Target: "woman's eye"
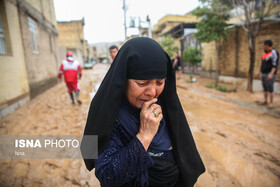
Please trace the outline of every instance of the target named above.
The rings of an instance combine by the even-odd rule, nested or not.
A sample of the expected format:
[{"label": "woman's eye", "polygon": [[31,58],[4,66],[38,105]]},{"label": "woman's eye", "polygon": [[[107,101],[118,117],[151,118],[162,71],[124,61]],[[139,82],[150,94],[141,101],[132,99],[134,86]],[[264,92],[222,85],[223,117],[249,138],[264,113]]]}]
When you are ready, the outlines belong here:
[{"label": "woman's eye", "polygon": [[137,82],[138,85],[143,86],[147,85],[149,83],[147,82]]},{"label": "woman's eye", "polygon": [[163,85],[165,83],[163,82],[157,82],[157,85]]}]

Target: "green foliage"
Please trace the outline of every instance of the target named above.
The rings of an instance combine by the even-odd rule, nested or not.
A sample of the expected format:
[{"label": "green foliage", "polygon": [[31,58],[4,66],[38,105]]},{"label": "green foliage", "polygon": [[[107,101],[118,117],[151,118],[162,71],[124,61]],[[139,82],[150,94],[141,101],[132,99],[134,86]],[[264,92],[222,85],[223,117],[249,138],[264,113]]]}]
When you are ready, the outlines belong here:
[{"label": "green foliage", "polygon": [[192,74],[189,75],[189,80],[187,80],[187,83],[193,83],[192,79],[192,77],[193,79]]},{"label": "green foliage", "polygon": [[175,42],[172,36],[170,35],[166,35],[168,36],[164,36],[162,40],[161,39],[160,44],[165,51],[169,56],[171,58],[173,56],[174,52],[178,51],[179,47],[178,49],[178,46],[175,45]]},{"label": "green foliage", "polygon": [[199,32],[195,33],[195,36],[199,41],[204,42],[209,42],[214,41],[219,42],[222,38],[227,39],[228,37],[228,32],[227,28],[228,24],[225,22],[229,19],[229,15],[228,12],[231,8],[220,1],[222,0],[199,0],[203,3],[203,7],[199,7],[192,13],[197,16],[201,18],[201,20],[196,26]]},{"label": "green foliage", "polygon": [[206,87],[211,89],[215,87],[214,84],[210,84],[206,86]]},{"label": "green foliage", "polygon": [[183,55],[183,60],[186,61],[190,62],[192,65],[196,65],[198,63],[202,61],[201,54],[201,50],[195,47],[190,46],[187,50],[184,50]]},{"label": "green foliage", "polygon": [[[216,89],[222,92],[234,92],[237,90],[232,90],[227,88],[227,86],[223,85],[221,85],[219,84]],[[215,88],[214,84],[210,83],[212,84],[207,85],[206,87],[211,89]]]},{"label": "green foliage", "polygon": [[226,86],[222,85],[218,85],[217,88],[217,90],[224,92],[231,92]]}]

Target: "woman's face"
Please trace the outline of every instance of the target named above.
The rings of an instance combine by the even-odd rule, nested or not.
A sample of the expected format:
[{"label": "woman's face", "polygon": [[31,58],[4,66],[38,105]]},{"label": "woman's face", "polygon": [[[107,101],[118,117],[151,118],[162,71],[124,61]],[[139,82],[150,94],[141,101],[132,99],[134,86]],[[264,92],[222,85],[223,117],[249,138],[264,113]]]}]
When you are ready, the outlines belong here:
[{"label": "woman's face", "polygon": [[158,98],[159,96],[162,92],[164,88],[165,83],[165,79],[158,79],[146,80],[142,80],[128,79],[127,84],[126,90],[126,94],[127,98],[131,105],[139,109],[142,107],[143,103],[154,98]]}]

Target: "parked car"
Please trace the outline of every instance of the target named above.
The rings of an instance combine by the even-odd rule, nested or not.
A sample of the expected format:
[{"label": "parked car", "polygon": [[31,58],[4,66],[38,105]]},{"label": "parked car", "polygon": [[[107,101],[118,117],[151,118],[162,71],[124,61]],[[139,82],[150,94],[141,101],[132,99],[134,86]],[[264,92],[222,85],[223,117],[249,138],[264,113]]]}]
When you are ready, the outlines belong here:
[{"label": "parked car", "polygon": [[102,59],[101,62],[101,63],[106,64],[108,63],[108,59],[104,58],[106,59]]},{"label": "parked car", "polygon": [[96,60],[91,60],[87,61],[84,65],[84,69],[92,69],[95,64],[96,64]]}]

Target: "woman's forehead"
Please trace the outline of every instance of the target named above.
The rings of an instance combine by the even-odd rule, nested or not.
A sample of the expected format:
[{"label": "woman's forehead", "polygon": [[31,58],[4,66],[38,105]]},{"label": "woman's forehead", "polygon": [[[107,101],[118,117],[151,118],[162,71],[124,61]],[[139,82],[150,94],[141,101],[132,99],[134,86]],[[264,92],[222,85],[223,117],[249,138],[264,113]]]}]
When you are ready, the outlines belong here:
[{"label": "woman's forehead", "polygon": [[128,81],[154,81],[161,80],[165,80],[165,78],[161,78],[163,79],[150,79],[146,80],[138,79],[128,79]]}]

